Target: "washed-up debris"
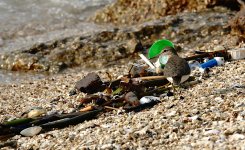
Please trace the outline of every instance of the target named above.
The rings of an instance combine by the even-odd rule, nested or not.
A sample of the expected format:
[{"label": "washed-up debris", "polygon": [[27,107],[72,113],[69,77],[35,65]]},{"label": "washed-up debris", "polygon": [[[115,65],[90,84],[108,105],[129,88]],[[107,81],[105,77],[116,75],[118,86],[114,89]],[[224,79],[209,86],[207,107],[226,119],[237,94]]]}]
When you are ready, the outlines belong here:
[{"label": "washed-up debris", "polygon": [[207,58],[211,59],[215,57],[224,57],[225,61],[226,60],[230,59],[230,55],[227,50],[219,50],[217,51],[212,51],[208,52],[202,51],[198,51],[194,52],[196,53],[196,55],[190,56],[185,58],[186,61],[194,60],[201,61],[201,59]]},{"label": "washed-up debris", "polygon": [[5,122],[2,124],[5,126],[13,126],[25,124],[30,122],[34,120],[30,118],[18,118],[20,119],[15,119],[11,121]]},{"label": "washed-up debris", "polygon": [[151,96],[145,96],[140,99],[140,104],[144,104],[151,103],[153,101],[160,101],[160,98],[159,97]]},{"label": "washed-up debris", "polygon": [[84,112],[93,110],[95,108],[92,106],[88,106],[79,110],[80,112]]},{"label": "washed-up debris", "polygon": [[230,53],[231,57],[231,59],[237,60],[240,59],[244,59],[245,57],[245,48],[238,48],[240,49],[236,49],[228,51]]},{"label": "washed-up debris", "polygon": [[92,94],[93,93],[100,91],[102,88],[102,82],[99,76],[95,73],[89,73],[88,75],[81,80],[76,83],[75,88],[80,91],[83,92]]},{"label": "washed-up debris", "polygon": [[[49,115],[42,117],[33,119],[29,118],[23,118],[17,119],[15,120],[19,123],[13,122],[7,122],[3,124],[0,124],[0,130],[1,128],[0,136],[0,140],[9,137],[13,136],[17,134],[20,134],[24,136],[33,136],[39,133],[41,132],[39,131],[45,132],[53,129],[54,128],[62,128],[66,127],[70,125],[74,125],[82,122],[86,120],[89,120],[94,118],[103,110],[101,109],[97,109],[95,110],[82,112],[78,112],[65,114],[59,114]],[[23,119],[24,120],[26,121],[24,123]],[[21,124],[20,122],[21,119]]]},{"label": "washed-up debris", "polygon": [[[152,107],[161,102],[160,97],[165,96],[174,96],[174,94],[171,90],[168,79],[160,73],[157,72],[157,66],[149,60],[143,55],[139,56],[145,61],[147,65],[143,64],[137,64],[132,67],[126,75],[122,75],[114,81],[109,73],[108,76],[111,81],[102,81],[98,74],[94,73],[90,73],[82,79],[76,83],[75,88],[69,95],[75,95],[79,91],[87,94],[78,101],[81,103],[75,112],[64,114],[53,114],[47,115],[45,109],[41,108],[34,108],[20,118],[14,120],[3,122],[0,126],[0,139],[19,134],[26,136],[33,136],[38,134],[41,132],[46,132],[56,128],[63,128],[71,125],[75,125],[84,121],[92,119],[98,116],[104,112],[112,111],[112,110],[128,112],[133,111],[137,112]],[[184,72],[182,68],[204,68],[204,69],[224,64],[225,60],[229,59],[229,54],[225,49],[220,51],[208,52],[197,52],[197,55],[185,58],[186,59],[180,58],[183,62],[194,60],[194,63],[190,63],[185,66],[180,67],[182,73]],[[156,48],[158,52],[151,51],[150,58],[158,55],[163,56],[166,49],[174,50],[174,45],[169,41],[165,40],[161,40],[156,42],[159,47]],[[167,60],[165,63],[165,57],[157,60],[163,70],[165,75],[171,72],[174,74],[174,70],[167,70],[169,62],[174,56],[166,56]],[[200,80],[196,80],[196,77],[189,77],[188,82],[183,83],[182,87],[187,88],[196,84],[200,83]],[[171,116],[175,115],[177,112],[166,114]],[[170,63],[175,64],[176,58]],[[194,116],[191,120],[197,120]],[[176,56],[178,58],[177,53],[173,50]],[[139,71],[132,71],[134,66],[134,70],[141,70]],[[184,99],[184,97],[180,97],[180,99]],[[202,59],[207,59],[206,62]],[[172,78],[175,78],[173,74]],[[178,82],[182,84],[182,81]]]},{"label": "washed-up debris", "polygon": [[7,142],[0,143],[0,149],[4,148],[5,147],[10,147],[16,149],[17,147],[17,141],[5,141]]},{"label": "washed-up debris", "polygon": [[66,118],[58,120],[51,122],[50,122],[40,125],[43,129],[61,128],[62,128],[66,127],[70,125],[75,125],[82,122],[86,120],[89,120],[94,118],[102,111],[100,108],[99,110],[89,111],[83,113],[74,117],[68,118]]},{"label": "washed-up debris", "polygon": [[198,69],[202,72],[206,71],[205,70],[205,69],[210,68],[215,66],[219,66],[224,64],[224,58],[222,57],[214,57],[213,59],[207,60],[203,63],[200,64],[198,61],[190,62],[189,65],[192,71],[193,70]]}]

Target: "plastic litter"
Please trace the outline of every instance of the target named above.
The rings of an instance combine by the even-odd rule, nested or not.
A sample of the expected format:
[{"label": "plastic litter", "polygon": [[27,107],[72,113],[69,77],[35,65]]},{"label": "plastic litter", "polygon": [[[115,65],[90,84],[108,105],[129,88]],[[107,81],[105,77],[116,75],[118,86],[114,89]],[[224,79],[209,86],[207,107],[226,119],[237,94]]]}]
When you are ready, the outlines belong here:
[{"label": "plastic litter", "polygon": [[160,98],[159,97],[151,96],[145,96],[140,99],[140,104],[144,104],[149,103],[153,101],[160,101]]},{"label": "plastic litter", "polygon": [[149,59],[153,58],[157,56],[161,53],[164,48],[169,46],[170,47],[174,47],[174,45],[171,41],[167,40],[159,40],[157,41],[151,46],[149,50],[148,57]]},{"label": "plastic litter", "polygon": [[215,66],[219,66],[224,64],[224,58],[222,57],[214,57],[214,59],[212,59],[204,63],[200,64],[200,67],[204,69],[206,68],[210,68]]},{"label": "plastic litter", "polygon": [[227,51],[230,53],[232,59],[236,60],[240,59],[244,59],[245,57],[245,48],[239,48],[239,49]]}]

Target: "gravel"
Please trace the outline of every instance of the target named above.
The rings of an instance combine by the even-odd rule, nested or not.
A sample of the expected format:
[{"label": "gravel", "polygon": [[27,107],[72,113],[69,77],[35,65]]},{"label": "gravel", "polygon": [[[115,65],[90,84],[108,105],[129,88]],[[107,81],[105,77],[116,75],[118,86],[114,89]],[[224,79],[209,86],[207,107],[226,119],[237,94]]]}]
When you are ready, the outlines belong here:
[{"label": "gravel", "polygon": [[[123,113],[115,111],[106,113],[96,119],[62,129],[39,134],[33,137],[24,137],[17,135],[10,139],[18,141],[18,149],[117,149],[219,149],[241,149],[245,147],[244,139],[245,135],[245,60],[227,61],[224,66],[213,67],[209,73],[210,77],[202,79],[202,83],[180,90],[180,93],[175,97],[166,97],[162,98],[160,103],[149,109],[136,113]],[[54,112],[72,112],[79,104],[78,100],[85,94],[81,93],[69,97],[69,93],[74,87],[75,83],[89,73],[89,71],[81,71],[79,72],[71,71],[64,74],[60,74],[42,79],[34,80],[30,79],[20,83],[0,85],[0,121],[12,119],[20,116],[20,114],[34,107],[43,107],[48,111],[48,115]],[[108,80],[107,71],[115,78],[120,75],[128,72],[130,65],[117,65],[112,67],[99,70],[96,71],[100,76],[103,81]]]}]

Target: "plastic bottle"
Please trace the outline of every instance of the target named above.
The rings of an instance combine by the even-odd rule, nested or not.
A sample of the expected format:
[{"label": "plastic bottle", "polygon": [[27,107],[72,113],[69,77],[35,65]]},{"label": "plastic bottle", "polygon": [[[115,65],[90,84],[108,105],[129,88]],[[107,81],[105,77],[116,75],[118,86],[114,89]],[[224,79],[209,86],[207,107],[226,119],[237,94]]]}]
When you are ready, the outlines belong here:
[{"label": "plastic bottle", "polygon": [[204,69],[206,68],[210,68],[215,66],[219,66],[224,64],[224,58],[222,57],[213,57],[215,58],[207,61],[207,62],[200,64],[200,67]]},{"label": "plastic bottle", "polygon": [[224,58],[222,57],[214,57],[214,59],[208,60],[208,61],[201,64],[197,61],[193,61],[189,63],[189,65],[192,71],[193,70],[194,70],[198,68],[200,72],[204,72],[206,68],[210,68],[216,66],[223,65],[224,63]]}]

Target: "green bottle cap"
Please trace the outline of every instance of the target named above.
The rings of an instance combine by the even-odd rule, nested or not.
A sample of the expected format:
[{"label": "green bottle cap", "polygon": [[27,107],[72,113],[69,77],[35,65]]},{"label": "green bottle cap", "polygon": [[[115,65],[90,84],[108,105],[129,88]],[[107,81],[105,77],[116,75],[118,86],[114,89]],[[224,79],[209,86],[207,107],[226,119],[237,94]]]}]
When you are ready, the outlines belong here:
[{"label": "green bottle cap", "polygon": [[159,40],[157,41],[151,46],[149,50],[148,57],[150,59],[154,57],[155,57],[161,53],[164,48],[170,46],[168,47],[173,47],[174,49],[174,45],[171,41],[167,40]]}]

